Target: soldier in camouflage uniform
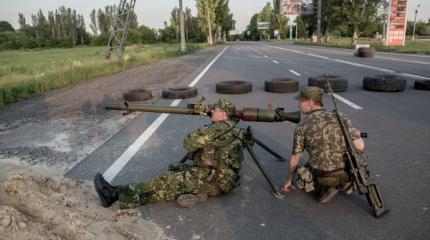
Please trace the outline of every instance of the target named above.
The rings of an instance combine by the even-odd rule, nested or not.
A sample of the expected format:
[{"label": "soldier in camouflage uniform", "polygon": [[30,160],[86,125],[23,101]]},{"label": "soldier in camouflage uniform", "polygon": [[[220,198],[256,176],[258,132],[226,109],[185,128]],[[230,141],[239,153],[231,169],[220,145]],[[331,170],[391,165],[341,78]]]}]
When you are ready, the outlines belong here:
[{"label": "soldier in camouflage uniform", "polygon": [[[297,184],[299,188],[304,189],[307,193],[316,190],[320,195],[319,202],[324,203],[329,202],[337,194],[338,190],[348,190],[348,193],[352,191],[348,186],[353,186],[348,182],[349,178],[345,170],[345,165],[343,157],[347,150],[343,134],[336,117],[335,112],[324,110],[322,98],[324,93],[322,89],[317,87],[308,87],[301,91],[300,95],[295,98],[300,101],[299,105],[301,112],[309,115],[297,125],[294,133],[293,152],[290,161],[290,169],[288,178],[283,189],[286,193],[295,189],[292,180],[297,171],[298,177]],[[353,141],[355,147],[358,152],[364,150],[364,143],[360,136],[360,132],[352,127],[350,120],[345,115],[341,115],[344,121]],[[299,160],[305,149],[309,155],[309,160],[306,165],[298,167]]]},{"label": "soldier in camouflage uniform", "polygon": [[116,187],[111,185],[104,180],[102,174],[96,174],[94,182],[95,186],[103,206],[108,207],[114,202],[119,200],[120,204],[120,208],[134,208],[147,203],[151,203],[167,201],[177,199],[178,204],[183,207],[190,207],[204,200],[209,196],[215,196],[232,191],[237,184],[239,177],[239,171],[243,164],[243,146],[241,141],[242,135],[241,129],[236,127],[236,122],[228,118],[227,112],[233,112],[235,109],[234,105],[227,100],[221,99],[217,103],[210,105],[212,124],[199,129],[191,133],[184,139],[183,146],[188,152],[189,158],[193,160],[193,164],[177,163],[169,165],[170,172],[159,175],[147,182],[129,184]]}]

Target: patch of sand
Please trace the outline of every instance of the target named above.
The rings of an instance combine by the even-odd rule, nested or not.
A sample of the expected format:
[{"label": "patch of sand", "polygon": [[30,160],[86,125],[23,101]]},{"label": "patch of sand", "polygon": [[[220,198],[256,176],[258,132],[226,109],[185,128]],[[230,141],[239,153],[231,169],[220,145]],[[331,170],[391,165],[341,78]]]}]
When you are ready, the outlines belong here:
[{"label": "patch of sand", "polygon": [[141,214],[138,210],[119,210],[117,204],[107,209],[100,206],[97,195],[91,182],[78,182],[53,174],[37,174],[24,169],[17,172],[10,174],[0,187],[0,239],[55,239],[74,240],[113,239],[117,240],[126,239],[169,239],[160,227],[149,221],[142,219]]}]

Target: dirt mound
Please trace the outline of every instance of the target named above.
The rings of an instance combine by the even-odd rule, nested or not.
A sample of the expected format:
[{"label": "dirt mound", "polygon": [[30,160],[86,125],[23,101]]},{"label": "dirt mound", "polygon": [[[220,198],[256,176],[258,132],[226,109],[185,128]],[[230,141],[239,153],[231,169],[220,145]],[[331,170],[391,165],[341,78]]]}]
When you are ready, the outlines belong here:
[{"label": "dirt mound", "polygon": [[0,188],[0,239],[57,239],[72,240],[77,239],[81,240],[106,239],[168,239],[160,227],[149,221],[142,219],[141,214],[138,210],[119,210],[117,205],[107,209],[100,206],[94,188],[90,182],[78,182],[62,177],[35,175],[22,173],[10,175]]}]

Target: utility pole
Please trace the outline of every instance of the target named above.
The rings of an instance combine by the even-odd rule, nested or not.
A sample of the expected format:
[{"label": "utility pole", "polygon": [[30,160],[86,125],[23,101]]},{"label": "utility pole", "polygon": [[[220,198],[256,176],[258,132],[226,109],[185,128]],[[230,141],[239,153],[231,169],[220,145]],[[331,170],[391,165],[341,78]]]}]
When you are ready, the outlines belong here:
[{"label": "utility pole", "polygon": [[413,30],[412,40],[415,40],[416,23],[417,16],[418,10],[418,9],[420,6],[420,4],[418,4],[416,9],[415,12],[415,16]]},{"label": "utility pole", "polygon": [[108,42],[106,56],[108,60],[113,52],[119,59],[123,56],[130,23],[130,16],[133,12],[136,0],[121,0],[111,29],[111,34]]},{"label": "utility pole", "polygon": [[180,23],[181,41],[181,52],[185,52],[186,48],[185,39],[185,33],[184,18],[184,14],[183,9],[182,0],[179,0],[180,16]]},{"label": "utility pole", "polygon": [[321,43],[321,0],[318,0],[317,7],[317,42],[320,43]]}]

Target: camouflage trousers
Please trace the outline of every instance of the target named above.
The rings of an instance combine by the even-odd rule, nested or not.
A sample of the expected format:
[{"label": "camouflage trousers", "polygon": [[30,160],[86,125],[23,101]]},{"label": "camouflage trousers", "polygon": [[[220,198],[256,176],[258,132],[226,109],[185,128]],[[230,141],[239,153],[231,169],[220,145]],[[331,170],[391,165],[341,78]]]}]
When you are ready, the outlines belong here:
[{"label": "camouflage trousers", "polygon": [[219,171],[217,179],[210,181],[206,181],[211,173],[211,169],[207,167],[197,167],[185,164],[184,164],[176,171],[168,172],[157,176],[150,181],[119,186],[119,196],[120,208],[124,209],[129,208],[135,208],[148,203],[153,203],[173,200],[185,193],[192,193],[194,194],[204,192],[208,194],[208,196],[217,196],[224,192],[227,192],[234,188],[236,176],[230,176],[230,171]]},{"label": "camouflage trousers", "polygon": [[299,188],[307,192],[311,192],[315,190],[322,189],[329,187],[336,187],[343,186],[349,179],[347,174],[344,170],[337,171],[333,174],[329,174],[319,171],[314,170],[308,165],[307,165],[297,167],[297,172],[298,178],[296,182]]}]

